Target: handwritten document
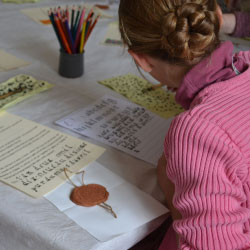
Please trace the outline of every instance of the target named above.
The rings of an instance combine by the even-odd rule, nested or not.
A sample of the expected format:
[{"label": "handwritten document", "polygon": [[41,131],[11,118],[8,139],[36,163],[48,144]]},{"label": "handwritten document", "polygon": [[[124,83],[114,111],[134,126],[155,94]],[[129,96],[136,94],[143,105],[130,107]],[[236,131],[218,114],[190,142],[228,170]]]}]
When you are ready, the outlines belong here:
[{"label": "handwritten document", "polygon": [[136,104],[123,100],[111,97],[106,96],[91,105],[75,112],[57,121],[56,124],[70,129],[78,133],[95,139],[118,149],[148,162],[156,166],[156,164],[163,151],[163,147],[164,139],[172,119],[167,120],[158,116],[142,107]]},{"label": "handwritten document", "polygon": [[104,151],[104,149],[84,141],[59,132],[36,123],[8,113],[2,112],[0,115],[0,176],[0,181],[10,185],[24,192],[29,195],[37,198],[42,196],[67,180],[66,179],[62,169],[67,168],[74,172],[98,158]]}]

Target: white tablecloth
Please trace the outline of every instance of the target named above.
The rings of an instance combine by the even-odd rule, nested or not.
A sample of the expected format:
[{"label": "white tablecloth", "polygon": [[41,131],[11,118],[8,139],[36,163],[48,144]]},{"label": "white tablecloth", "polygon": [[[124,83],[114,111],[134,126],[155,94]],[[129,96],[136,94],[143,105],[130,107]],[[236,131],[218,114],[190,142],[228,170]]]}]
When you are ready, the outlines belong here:
[{"label": "white tablecloth", "polygon": [[[117,6],[113,5],[109,12],[116,16],[114,19],[101,19],[96,26],[86,46],[85,59],[85,71],[82,77],[74,79],[63,78],[58,73],[58,67],[59,45],[51,26],[45,26],[35,22],[20,12],[20,9],[42,6],[58,6],[63,4],[84,3],[81,1],[49,0],[42,0],[37,4],[5,4],[0,1],[0,48],[13,55],[24,60],[31,62],[29,66],[6,72],[0,72],[0,83],[18,74],[27,74],[39,79],[45,80],[55,85],[52,89],[32,97],[7,110],[13,113],[42,124],[102,146],[106,148],[105,153],[97,160],[102,164],[131,183],[158,199],[162,199],[162,195],[156,183],[155,167],[126,154],[93,140],[81,136],[53,124],[56,120],[73,111],[84,106],[106,94],[122,98],[120,95],[97,83],[97,80],[101,80],[115,76],[131,73],[139,75],[132,60],[122,48],[101,45],[109,23],[117,20]],[[107,242],[99,242],[91,235],[71,220],[45,199],[34,199],[0,182],[0,250],[101,250],[125,250],[132,246],[161,224],[164,218],[159,218],[133,231]],[[98,3],[105,3],[104,0]]]},{"label": "white tablecloth", "polygon": [[[45,80],[55,85],[53,89],[39,94],[24,101],[7,110],[23,117],[102,146],[108,150],[97,160],[103,165],[162,202],[163,196],[156,182],[156,171],[155,167],[126,154],[90,139],[82,137],[74,133],[53,124],[53,122],[79,108],[84,106],[106,94],[121,98],[123,97],[96,82],[99,80],[129,73],[139,74],[133,62],[124,49],[120,47],[105,46],[100,44],[107,30],[107,25],[117,19],[117,6],[113,5],[109,12],[115,15],[115,19],[101,19],[95,28],[86,46],[85,59],[85,72],[82,77],[75,79],[67,79],[58,75],[58,67],[59,45],[51,26],[45,26],[35,22],[20,12],[20,9],[49,5],[56,6],[64,4],[83,3],[79,1],[51,0],[42,0],[37,4],[5,4],[0,1],[0,49],[32,63],[28,66],[7,72],[0,72],[0,83],[18,74],[27,74],[39,79]],[[107,250],[123,250],[127,249],[143,238],[162,223],[164,217],[159,218],[133,231],[107,242],[100,242],[62,213],[45,199],[33,199],[22,193],[0,182],[0,250]],[[243,42],[246,47],[250,42]],[[98,3],[105,3],[104,0]]]}]

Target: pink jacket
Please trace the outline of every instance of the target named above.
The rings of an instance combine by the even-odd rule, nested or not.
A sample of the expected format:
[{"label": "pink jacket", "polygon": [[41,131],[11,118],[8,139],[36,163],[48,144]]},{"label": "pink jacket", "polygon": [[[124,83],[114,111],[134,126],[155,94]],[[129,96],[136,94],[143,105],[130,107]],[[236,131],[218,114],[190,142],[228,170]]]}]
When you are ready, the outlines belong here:
[{"label": "pink jacket", "polygon": [[[167,161],[167,176],[175,185],[175,192],[173,203],[182,215],[182,219],[174,222],[173,226],[180,238],[179,249],[226,250],[250,249],[250,69],[248,65],[246,70],[241,74],[224,81],[220,81],[205,87],[193,99],[188,110],[176,117],[172,123],[165,140],[165,153]],[[242,60],[250,65],[250,50],[236,55],[237,58]],[[160,250],[167,250],[170,243],[163,241]]]}]

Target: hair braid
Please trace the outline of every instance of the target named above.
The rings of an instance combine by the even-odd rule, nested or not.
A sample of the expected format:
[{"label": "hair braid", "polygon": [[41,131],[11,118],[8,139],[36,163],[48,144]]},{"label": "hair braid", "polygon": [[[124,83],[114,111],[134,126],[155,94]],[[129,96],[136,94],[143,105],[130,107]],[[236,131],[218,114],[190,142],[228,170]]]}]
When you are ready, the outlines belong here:
[{"label": "hair braid", "polygon": [[171,62],[178,62],[184,64],[192,64],[194,59],[201,59],[209,55],[219,44],[219,20],[216,11],[216,0],[135,0],[120,0],[119,15],[120,30],[123,39],[130,49],[138,53],[144,53]]},{"label": "hair braid", "polygon": [[169,13],[162,17],[161,24],[162,37],[161,38],[161,47],[168,52],[170,56],[175,57],[182,59],[187,59],[191,60],[197,57],[201,57],[208,48],[209,51],[209,46],[216,38],[216,34],[219,28],[217,23],[215,20],[215,15],[212,11],[204,10],[205,9],[203,5],[195,3],[185,3]]}]

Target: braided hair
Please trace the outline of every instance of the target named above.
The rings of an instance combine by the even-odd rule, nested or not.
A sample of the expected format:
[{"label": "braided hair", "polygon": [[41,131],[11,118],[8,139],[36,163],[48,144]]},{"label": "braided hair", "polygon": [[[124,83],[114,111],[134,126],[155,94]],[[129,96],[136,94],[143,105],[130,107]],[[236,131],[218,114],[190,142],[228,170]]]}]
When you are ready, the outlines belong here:
[{"label": "braided hair", "polygon": [[119,13],[119,26],[122,38],[128,48],[137,53],[144,53],[156,58],[162,59],[171,63],[178,63],[184,65],[190,65],[208,56],[217,48],[220,43],[219,38],[219,19],[216,11],[217,5],[216,0],[120,0]]}]

